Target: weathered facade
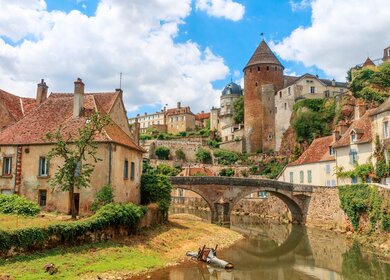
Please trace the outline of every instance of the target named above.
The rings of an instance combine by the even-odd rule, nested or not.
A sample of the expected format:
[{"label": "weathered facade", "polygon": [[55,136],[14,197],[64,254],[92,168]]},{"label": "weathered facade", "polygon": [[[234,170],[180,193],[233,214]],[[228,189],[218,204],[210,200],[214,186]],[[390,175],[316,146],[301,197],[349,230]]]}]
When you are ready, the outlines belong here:
[{"label": "weathered facade", "polygon": [[246,150],[251,153],[262,150],[271,150],[275,149],[275,126],[274,93],[283,88],[284,83],[283,74],[284,67],[263,40],[258,47],[247,64],[244,69],[244,87],[245,93],[244,97],[245,117],[244,115]]},{"label": "weathered facade", "polygon": [[169,133],[171,133],[175,134],[179,132],[186,131],[191,131],[195,129],[195,115],[191,112],[190,107],[182,107],[180,102],[179,101],[176,108],[168,109],[166,112],[166,117],[167,129]]},{"label": "weathered facade", "polygon": [[[144,150],[134,141],[133,136],[128,126],[126,114],[123,103],[121,90],[109,93],[84,93],[84,84],[79,78],[75,83],[75,90],[74,94],[51,93],[49,97],[44,99],[24,118],[0,132],[0,151],[2,170],[0,181],[0,191],[5,194],[17,193],[39,203],[44,210],[56,210],[65,213],[69,212],[70,204],[69,193],[53,189],[49,185],[49,181],[54,175],[57,168],[63,163],[57,157],[49,161],[47,155],[54,145],[46,140],[45,135],[49,132],[55,132],[61,125],[61,132],[73,138],[77,137],[79,128],[83,127],[90,115],[94,112],[109,115],[112,121],[102,132],[94,136],[97,143],[97,156],[101,161],[96,162],[94,171],[91,176],[90,188],[76,190],[75,200],[76,208],[80,214],[86,214],[90,212],[90,208],[98,190],[104,185],[110,184],[114,187],[115,201],[140,203],[140,178],[142,170],[142,154]],[[86,158],[87,162],[93,163],[92,159]]]}]

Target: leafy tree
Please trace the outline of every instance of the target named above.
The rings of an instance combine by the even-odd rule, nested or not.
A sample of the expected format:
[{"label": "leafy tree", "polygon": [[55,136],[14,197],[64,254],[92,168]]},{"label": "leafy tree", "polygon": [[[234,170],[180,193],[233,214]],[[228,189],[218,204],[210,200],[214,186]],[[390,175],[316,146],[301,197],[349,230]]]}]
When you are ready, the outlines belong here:
[{"label": "leafy tree", "polygon": [[241,96],[237,99],[236,99],[233,105],[234,110],[233,117],[236,124],[240,124],[244,123],[244,98],[245,97]]},{"label": "leafy tree", "polygon": [[114,191],[111,185],[105,185],[97,192],[96,197],[93,203],[92,204],[91,210],[95,212],[103,206],[114,202]]},{"label": "leafy tree", "polygon": [[196,156],[196,161],[203,163],[211,163],[212,161],[212,159],[210,151],[200,148],[196,151],[195,157]]},{"label": "leafy tree", "polygon": [[151,203],[158,203],[159,207],[163,212],[166,219],[168,215],[168,211],[171,201],[171,195],[172,187],[171,182],[167,176],[159,174],[143,174],[141,177],[141,203],[145,205]]},{"label": "leafy tree", "polygon": [[162,146],[163,147],[158,147],[155,151],[155,153],[158,159],[163,160],[167,160],[169,159],[170,149],[168,147]]},{"label": "leafy tree", "polygon": [[[61,125],[56,132],[51,132],[47,133],[46,138],[55,146],[48,152],[48,158],[51,159],[58,157],[63,161],[62,166],[58,166],[58,169],[50,181],[51,186],[54,188],[58,188],[63,191],[68,191],[70,196],[71,206],[71,212],[72,218],[76,218],[76,211],[74,199],[74,192],[75,188],[84,188],[89,187],[90,181],[90,177],[94,169],[94,164],[101,159],[96,158],[97,144],[94,139],[96,134],[101,132],[111,121],[109,115],[101,115],[96,112],[88,118],[84,127],[78,129],[78,136],[75,138],[62,134]],[[93,160],[93,164],[87,161],[89,158]]]}]

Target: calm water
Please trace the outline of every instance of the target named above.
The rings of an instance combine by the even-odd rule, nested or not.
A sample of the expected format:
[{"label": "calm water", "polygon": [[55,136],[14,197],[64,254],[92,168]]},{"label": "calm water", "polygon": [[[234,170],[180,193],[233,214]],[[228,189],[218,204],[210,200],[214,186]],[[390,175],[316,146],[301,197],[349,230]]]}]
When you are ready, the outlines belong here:
[{"label": "calm water", "polygon": [[[151,279],[182,280],[186,279],[203,280],[207,279],[230,280],[267,280],[324,279],[335,280],[339,279],[362,280],[390,280],[390,263],[378,259],[373,255],[368,254],[362,251],[358,244],[349,244],[342,235],[327,231],[307,228],[300,226],[272,224],[256,217],[242,216],[231,216],[231,228],[244,234],[246,238],[229,248],[219,252],[218,257],[231,262],[235,265],[235,269],[231,271],[209,267],[204,263],[189,260],[180,265],[160,270],[137,279]],[[205,211],[199,211],[177,208],[172,208],[171,213],[187,213],[194,214],[209,221],[209,213]],[[211,247],[216,244],[206,244]]]}]

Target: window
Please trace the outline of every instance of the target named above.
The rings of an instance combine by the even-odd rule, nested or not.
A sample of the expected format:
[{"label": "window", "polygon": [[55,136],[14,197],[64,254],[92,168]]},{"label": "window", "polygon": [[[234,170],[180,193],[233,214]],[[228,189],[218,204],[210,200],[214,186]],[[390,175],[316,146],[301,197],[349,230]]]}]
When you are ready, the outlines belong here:
[{"label": "window", "polygon": [[330,174],[330,164],[326,164],[326,174]]},{"label": "window", "polygon": [[185,116],[182,116],[182,121],[185,121]]},{"label": "window", "polygon": [[284,109],[287,110],[287,103],[284,103]]},{"label": "window", "polygon": [[280,90],[279,95],[279,97],[282,98],[282,92]]},{"label": "window", "polygon": [[389,132],[388,121],[387,121],[383,123],[383,134],[384,136],[382,137],[387,138],[389,137]]},{"label": "window", "polygon": [[308,183],[312,183],[312,172],[313,171],[309,170],[307,172],[307,177]]},{"label": "window", "polygon": [[314,94],[315,92],[315,88],[316,87],[312,86],[310,88],[310,93]]},{"label": "window", "polygon": [[252,73],[252,68],[251,69],[250,67],[249,72]]},{"label": "window", "polygon": [[257,68],[258,72],[260,71],[260,67]]},{"label": "window", "polygon": [[268,196],[267,192],[263,191],[259,192],[258,193],[258,197],[261,198],[267,198],[267,194]]},{"label": "window", "polygon": [[304,171],[300,171],[300,183],[304,183]]},{"label": "window", "polygon": [[3,189],[1,190],[1,194],[2,194],[7,196],[12,194],[13,193],[12,190],[8,189]]},{"label": "window", "polygon": [[12,174],[12,158],[10,157],[4,157],[3,160],[3,166],[2,175],[5,176],[11,176]]},{"label": "window", "polygon": [[351,142],[353,142],[357,141],[357,137],[356,133],[353,132],[351,135]]},{"label": "window", "polygon": [[135,163],[133,162],[131,162],[130,178],[132,180],[134,180],[135,176]]},{"label": "window", "polygon": [[45,190],[39,190],[38,198],[38,202],[40,207],[44,207],[46,206],[47,196],[47,191]]},{"label": "window", "polygon": [[291,95],[291,89],[292,88],[288,87],[288,95]]},{"label": "window", "polygon": [[269,66],[268,67],[267,65],[266,70],[269,71]]},{"label": "window", "polygon": [[277,71],[277,67],[275,65],[275,71]]},{"label": "window", "polygon": [[124,179],[128,179],[128,172],[129,164],[128,160],[125,160],[124,163]]},{"label": "window", "polygon": [[352,176],[351,179],[351,183],[353,184],[357,184],[357,177],[356,176]]},{"label": "window", "polygon": [[333,156],[334,154],[334,148],[333,147],[329,147],[329,155]]},{"label": "window", "polygon": [[49,174],[49,162],[47,158],[45,157],[40,157],[39,160],[39,167],[38,176],[42,177],[50,175]]},{"label": "window", "polygon": [[326,186],[330,186],[331,184],[330,180],[327,180],[326,182]]},{"label": "window", "polygon": [[335,187],[336,186],[336,182],[335,179],[332,179],[331,184],[332,187]]},{"label": "window", "polygon": [[170,122],[172,123],[174,119],[173,117],[170,117]]},{"label": "window", "polygon": [[357,151],[355,149],[351,149],[349,153],[350,158],[350,162],[351,164],[355,164],[357,161]]},{"label": "window", "polygon": [[177,115],[176,120],[177,121],[179,121],[179,117]]},{"label": "window", "polygon": [[290,183],[293,183],[294,179],[293,181],[293,172],[290,172],[289,175],[290,179]]}]

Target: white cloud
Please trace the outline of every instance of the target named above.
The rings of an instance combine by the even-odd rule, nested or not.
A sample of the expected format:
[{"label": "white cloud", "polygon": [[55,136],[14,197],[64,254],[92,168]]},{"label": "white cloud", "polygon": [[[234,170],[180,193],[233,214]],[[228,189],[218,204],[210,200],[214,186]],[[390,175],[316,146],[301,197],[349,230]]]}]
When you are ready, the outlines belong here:
[{"label": "white cloud", "polygon": [[201,11],[205,11],[208,15],[216,17],[222,17],[230,20],[237,21],[241,20],[243,18],[245,11],[245,6],[237,2],[230,0],[196,0],[196,9]]},{"label": "white cloud", "polygon": [[291,8],[293,12],[301,10],[304,10],[310,7],[311,1],[312,0],[304,0],[296,1],[290,0],[290,2]]},{"label": "white cloud", "polygon": [[[209,48],[203,49],[194,42],[175,43],[174,39],[178,32],[180,26],[191,11],[191,0],[147,0],[134,0],[130,1],[114,0],[100,0],[95,16],[89,17],[76,10],[69,13],[59,12],[48,12],[44,1],[19,1],[7,3],[8,11],[24,11],[14,15],[10,14],[6,20],[0,17],[0,36],[7,36],[15,41],[24,40],[16,46],[10,45],[0,38],[0,88],[22,96],[35,96],[36,85],[41,78],[45,78],[49,86],[49,92],[73,92],[73,81],[80,76],[86,84],[86,91],[110,91],[119,86],[119,72],[123,73],[122,89],[124,90],[124,100],[128,111],[136,113],[140,106],[148,104],[157,106],[168,103],[172,107],[179,101],[184,105],[190,105],[194,111],[206,110],[215,104],[210,104],[220,93],[211,86],[213,81],[225,78],[229,71],[222,58],[213,54]],[[22,20],[29,21],[21,27],[17,24]],[[47,19],[41,24],[42,17]],[[24,2],[32,4],[24,6]]]},{"label": "white cloud", "polygon": [[317,0],[312,2],[312,19],[311,26],[306,28],[300,27],[293,31],[290,36],[283,39],[281,43],[271,44],[276,53],[284,60],[292,60],[302,62],[306,67],[315,66],[325,71],[328,76],[343,80],[345,79],[346,72],[350,67],[363,62],[368,53],[372,59],[383,57],[383,49],[390,44],[390,32],[388,32],[390,24],[390,7],[387,0],[373,0],[369,1],[363,0]]}]

